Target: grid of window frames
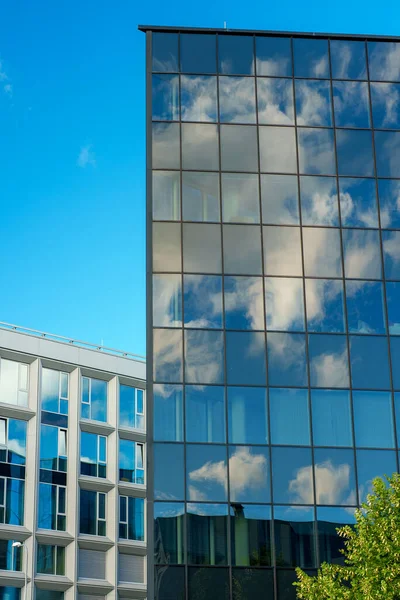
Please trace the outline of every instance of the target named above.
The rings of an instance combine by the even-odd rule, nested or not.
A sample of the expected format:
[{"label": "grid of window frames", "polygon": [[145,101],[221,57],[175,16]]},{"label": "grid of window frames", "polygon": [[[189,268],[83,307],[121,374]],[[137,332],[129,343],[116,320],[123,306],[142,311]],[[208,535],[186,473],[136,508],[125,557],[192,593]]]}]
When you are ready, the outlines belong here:
[{"label": "grid of window frames", "polygon": [[194,600],[200,587],[210,600],[274,598],[285,600],[295,599],[293,566],[313,570],[321,561],[341,561],[336,526],[354,522],[354,508],[367,497],[373,477],[398,471],[400,440],[400,280],[400,83],[399,44],[393,42],[225,34],[152,32],[152,206],[154,441],[155,594],[161,600],[174,590],[176,597]]}]

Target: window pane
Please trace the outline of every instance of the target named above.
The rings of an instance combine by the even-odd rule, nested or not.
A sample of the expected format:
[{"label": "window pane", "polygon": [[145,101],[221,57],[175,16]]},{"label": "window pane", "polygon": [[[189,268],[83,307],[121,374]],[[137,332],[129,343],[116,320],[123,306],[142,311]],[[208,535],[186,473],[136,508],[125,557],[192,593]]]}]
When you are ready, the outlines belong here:
[{"label": "window pane", "polygon": [[338,163],[338,169],[339,175],[360,176],[374,176],[374,162],[372,146],[372,137],[371,132],[367,131],[345,130],[336,130],[336,139]]},{"label": "window pane", "polygon": [[264,316],[263,289],[261,277],[227,276],[224,279],[225,311],[225,326],[227,329],[260,330],[264,330]]},{"label": "window pane", "polygon": [[349,332],[354,333],[375,334],[384,334],[386,331],[384,309],[383,284],[380,282],[347,281],[346,286],[348,324]]},{"label": "window pane", "polygon": [[378,220],[376,194],[376,185],[375,180],[369,179],[365,179],[339,178],[341,220],[343,227],[370,227],[374,228],[378,227]]},{"label": "window pane", "polygon": [[170,385],[154,385],[153,390],[154,418],[154,439],[157,441],[183,441],[183,409],[182,386]]},{"label": "window pane", "polygon": [[208,328],[222,328],[222,279],[220,276],[194,275],[184,275],[184,305],[185,327]]},{"label": "window pane", "polygon": [[344,254],[345,275],[349,278],[364,279],[382,279],[380,243],[378,231],[368,230],[344,229],[342,235]]},{"label": "window pane", "polygon": [[387,304],[388,316],[389,334],[396,335],[400,334],[400,283],[388,282],[386,284],[386,298]]},{"label": "window pane", "polygon": [[296,227],[277,227],[265,226],[263,229],[264,255],[264,266],[265,274],[270,275],[282,275],[295,276],[302,275],[302,261],[301,252],[300,229]]},{"label": "window pane", "polygon": [[367,447],[394,448],[394,437],[392,407],[392,395],[388,392],[367,392],[353,391],[353,403],[356,447]]},{"label": "window pane", "polygon": [[178,172],[168,171],[153,171],[153,220],[179,220],[180,216],[180,180]]},{"label": "window pane", "polygon": [[297,77],[324,78],[329,78],[330,75],[329,70],[328,41],[324,40],[295,38],[293,39],[294,57],[294,75]]},{"label": "window pane", "polygon": [[373,493],[373,487],[372,482],[377,477],[383,478],[386,475],[390,477],[397,472],[396,454],[394,451],[376,450],[357,450],[356,454],[357,458],[357,468],[359,492],[359,502],[367,502],[367,495]]},{"label": "window pane", "polygon": [[306,357],[305,338],[303,334],[273,333],[268,333],[267,338],[268,360],[268,368],[269,384],[275,386],[307,386],[307,370]]},{"label": "window pane", "polygon": [[187,492],[187,499],[191,501],[202,501],[223,502],[227,500],[227,481],[226,450],[226,446],[206,445],[197,445],[191,444],[186,446]]},{"label": "window pane", "polygon": [[180,127],[178,123],[153,123],[152,130],[152,166],[156,169],[179,169],[180,165]]},{"label": "window pane", "polygon": [[330,45],[332,77],[336,79],[367,79],[366,60],[365,43],[362,41],[330,40]]},{"label": "window pane", "polygon": [[271,501],[270,494],[269,451],[268,447],[246,446],[231,446],[229,449],[229,468],[230,490],[230,501],[235,503],[250,502],[255,502],[266,503]]},{"label": "window pane", "polygon": [[260,161],[260,169],[262,172],[279,173],[297,173],[295,130],[294,128],[276,127],[259,127]]},{"label": "window pane", "polygon": [[319,446],[351,446],[353,437],[352,432],[352,424],[350,402],[350,395],[349,391],[335,390],[311,390],[312,409],[313,439],[314,445]]},{"label": "window pane", "polygon": [[136,470],[135,457],[136,451],[139,452],[139,450],[136,446],[135,442],[130,440],[120,439],[119,442],[119,480],[122,481],[132,483],[136,483]]},{"label": "window pane", "polygon": [[[261,246],[261,231],[260,227],[252,225],[223,225],[224,266],[224,272],[227,274],[252,274],[256,275],[262,273]],[[240,239],[240,245],[237,243]]]},{"label": "window pane", "polygon": [[238,332],[226,331],[226,357],[227,379],[228,384],[233,385],[266,385],[266,367],[265,344],[265,336],[264,332]]},{"label": "window pane", "polygon": [[331,97],[330,82],[320,81],[313,81],[295,80],[296,104],[296,117],[297,125],[304,126],[332,126],[332,112]]},{"label": "window pane", "polygon": [[166,33],[156,33],[158,32],[152,34],[152,44],[153,66],[153,71],[178,71],[178,34]]},{"label": "window pane", "polygon": [[181,270],[181,228],[180,224],[174,223],[153,223],[153,271],[172,271],[176,272]]},{"label": "window pane", "polygon": [[338,226],[339,224],[337,187],[335,178],[323,177],[300,177],[300,195],[301,199],[302,225],[327,225]]},{"label": "window pane", "polygon": [[[41,405],[43,410],[58,413],[59,411],[59,390],[60,372],[52,369],[42,368],[42,390]],[[2,371],[5,367],[5,362],[2,358]],[[1,375],[4,376],[4,371]]]},{"label": "window pane", "polygon": [[220,386],[185,386],[186,430],[186,442],[206,442],[223,443],[226,441],[225,428],[225,400],[224,388]]},{"label": "window pane", "polygon": [[355,522],[354,511],[347,508],[329,507],[317,507],[317,517],[318,537],[320,558],[320,562],[328,562],[334,564],[344,565],[344,557],[341,551],[345,548],[344,541],[337,533],[337,529],[346,525],[354,525]]},{"label": "window pane", "polygon": [[292,76],[292,60],[291,43],[290,38],[281,38],[256,36],[256,59],[257,75],[285,76]]},{"label": "window pane", "polygon": [[183,220],[190,221],[220,221],[220,208],[219,175],[216,173],[204,173],[182,172],[182,202]]},{"label": "window pane", "polygon": [[169,329],[155,329],[153,332],[153,355],[154,380],[164,382],[174,382],[178,383],[182,381],[182,333],[180,330],[176,331]]},{"label": "window pane", "polygon": [[98,435],[81,431],[81,445],[80,450],[81,470],[81,474],[95,477],[98,476]]},{"label": "window pane", "polygon": [[91,535],[97,535],[97,492],[80,489],[80,533]]},{"label": "window pane", "polygon": [[211,122],[216,122],[218,118],[217,85],[217,78],[213,77],[197,75],[195,76],[181,75],[181,115],[182,121]]},{"label": "window pane", "polygon": [[308,391],[304,389],[278,389],[270,388],[269,393],[271,430],[271,443],[281,445],[310,445],[310,421],[309,410]]},{"label": "window pane", "polygon": [[370,80],[396,81],[400,81],[400,66],[397,59],[399,51],[399,47],[397,43],[391,42],[368,42],[369,68]]},{"label": "window pane", "polygon": [[154,447],[154,495],[155,499],[166,500],[184,500],[184,475],[183,452],[183,444],[165,444],[155,443]]},{"label": "window pane", "polygon": [[228,600],[229,596],[229,573],[228,569],[219,568],[219,569],[200,567],[202,568],[193,568],[189,567],[188,574],[189,600],[197,600],[199,591],[200,589],[204,596],[208,600]]},{"label": "window pane", "polygon": [[334,106],[335,112],[335,123],[336,127],[349,127],[370,128],[371,126],[369,111],[369,105],[368,84],[354,81],[348,82],[339,81],[333,83]]},{"label": "window pane", "polygon": [[246,566],[270,566],[272,563],[271,550],[271,508],[266,506],[258,505],[238,505],[236,504],[232,506],[233,513],[231,517],[232,564]]},{"label": "window pane", "polygon": [[268,443],[267,401],[265,388],[227,387],[228,401],[228,417],[229,439],[230,443],[243,444],[249,443],[254,444],[264,444]]},{"label": "window pane", "polygon": [[249,75],[254,74],[254,42],[252,36],[218,35],[218,54],[219,72],[224,74]]},{"label": "window pane", "polygon": [[375,131],[374,135],[375,139],[375,148],[377,171],[378,177],[392,177],[396,178],[400,177],[400,163],[395,158],[400,151],[400,132],[379,131]]},{"label": "window pane", "polygon": [[183,267],[185,272],[202,273],[220,273],[222,269],[221,260],[221,231],[220,226],[212,224],[193,224],[185,223],[183,226]]},{"label": "window pane", "polygon": [[303,228],[304,267],[306,276],[317,277],[341,277],[342,270],[340,235],[339,230],[335,229],[319,228]]},{"label": "window pane", "polygon": [[257,127],[253,126],[237,125],[232,126],[224,125],[220,125],[221,149],[221,170],[226,171],[258,172],[258,167]]},{"label": "window pane", "polygon": [[381,228],[400,229],[400,204],[399,200],[400,196],[400,182],[396,180],[378,180],[381,224]]},{"label": "window pane", "polygon": [[[315,536],[314,509],[310,508],[304,508],[300,510],[296,507],[274,506],[274,513],[275,544],[276,564],[280,566],[303,567],[315,566]],[[288,599],[292,596],[284,596],[281,594],[279,598]],[[278,570],[279,575],[286,572]]]},{"label": "window pane", "polygon": [[15,419],[8,419],[8,463],[24,465],[26,461],[26,449],[27,427],[27,422]]},{"label": "window pane", "polygon": [[292,80],[285,79],[269,78],[263,78],[257,77],[257,84],[258,120],[259,124],[272,125],[294,125],[294,111],[293,88]]},{"label": "window pane", "polygon": [[298,184],[297,176],[261,175],[262,220],[265,224],[299,224]]},{"label": "window pane", "polygon": [[374,127],[380,129],[400,129],[400,115],[399,111],[400,105],[400,84],[382,83],[371,83],[371,96]]},{"label": "window pane", "polygon": [[181,71],[189,73],[216,73],[216,36],[212,34],[187,34],[181,33],[180,37]]},{"label": "window pane", "polygon": [[343,282],[336,280],[321,280],[305,279],[308,328],[309,332],[334,332],[345,333],[344,311]]},{"label": "window pane", "polygon": [[179,75],[152,75],[152,116],[153,120],[164,121],[174,121],[179,120]]},{"label": "window pane", "polygon": [[155,596],[155,600],[185,600],[186,596],[185,587],[185,571],[184,567],[173,567],[169,566],[166,570],[165,566],[155,567]]},{"label": "window pane", "polygon": [[298,448],[272,447],[273,499],[274,503],[313,504],[314,500],[312,465],[311,448]]},{"label": "window pane", "polygon": [[354,468],[354,454],[353,450],[338,449],[316,449],[314,452],[316,496],[316,504],[339,505],[356,505],[357,501]]},{"label": "window pane", "polygon": [[181,275],[153,275],[153,325],[159,327],[180,327],[182,324],[182,306]]},{"label": "window pane", "polygon": [[223,383],[224,377],[223,366],[224,368],[224,355],[223,334],[219,331],[197,330],[185,330],[185,377],[187,383],[200,383],[202,384]]},{"label": "window pane", "polygon": [[135,427],[135,388],[130,386],[120,385],[119,392],[120,390],[119,399],[119,426],[126,427]]},{"label": "window pane", "polygon": [[347,342],[345,336],[311,334],[309,337],[309,352],[311,387],[345,387],[349,385]]},{"label": "window pane", "polygon": [[382,241],[384,257],[385,277],[388,279],[400,279],[400,254],[399,250],[400,246],[400,232],[396,232],[382,231]]},{"label": "window pane", "polygon": [[329,129],[309,129],[303,128],[298,130],[298,140],[299,164],[300,172],[304,174],[311,174],[334,175],[336,171],[333,131]]},{"label": "window pane", "polygon": [[303,285],[302,279],[286,278],[281,277],[277,278],[265,278],[265,295],[266,309],[267,329],[271,330],[290,331],[304,331],[304,308]]},{"label": "window pane", "polygon": [[219,77],[219,97],[220,121],[227,123],[256,123],[255,90],[255,79],[244,77]]},{"label": "window pane", "polygon": [[58,433],[59,429],[57,427],[41,424],[40,429],[40,468],[43,469],[58,470]]},{"label": "window pane", "polygon": [[184,123],[182,126],[182,169],[207,170],[218,170],[219,164],[218,130],[216,125],[208,124],[194,124]]},{"label": "window pane", "polygon": [[352,384],[354,388],[367,389],[390,389],[390,379],[388,359],[388,346],[386,337],[365,336],[350,336],[350,343],[351,366],[352,378]]},{"label": "window pane", "polygon": [[390,337],[391,355],[392,368],[393,386],[396,389],[400,389],[400,337]]},{"label": "window pane", "polygon": [[184,503],[156,502],[154,505],[154,537],[155,541],[154,558],[156,564],[183,564],[184,560]]},{"label": "window pane", "polygon": [[235,174],[223,173],[221,177],[223,222],[256,223],[260,223],[259,185],[258,175],[252,174]]}]

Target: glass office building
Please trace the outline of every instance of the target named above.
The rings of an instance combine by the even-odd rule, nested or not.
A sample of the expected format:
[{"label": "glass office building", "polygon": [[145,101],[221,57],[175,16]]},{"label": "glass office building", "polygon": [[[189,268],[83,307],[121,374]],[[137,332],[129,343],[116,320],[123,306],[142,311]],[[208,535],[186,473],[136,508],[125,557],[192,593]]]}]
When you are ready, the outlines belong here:
[{"label": "glass office building", "polygon": [[116,600],[121,598],[146,599],[145,454],[145,361],[132,355],[18,328],[12,330],[0,322],[0,600]]},{"label": "glass office building", "polygon": [[257,32],[142,27],[147,39],[148,248],[149,520],[149,600],[293,600],[296,565],[312,573],[322,561],[341,561],[335,527],[354,522],[354,509],[367,497],[373,477],[398,471],[400,426],[400,42],[394,39]]}]

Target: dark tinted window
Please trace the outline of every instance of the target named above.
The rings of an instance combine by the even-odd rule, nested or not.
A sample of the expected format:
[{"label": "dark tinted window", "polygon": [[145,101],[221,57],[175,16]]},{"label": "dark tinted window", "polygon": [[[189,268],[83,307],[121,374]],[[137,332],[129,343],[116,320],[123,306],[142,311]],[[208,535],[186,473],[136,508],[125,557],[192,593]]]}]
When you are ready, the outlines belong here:
[{"label": "dark tinted window", "polygon": [[189,567],[188,572],[188,579],[189,593],[188,600],[199,600],[199,589],[207,600],[229,600],[229,574],[228,569],[220,568],[218,569],[201,567],[199,568]]},{"label": "dark tinted window", "polygon": [[[184,477],[183,454],[183,444],[154,444],[153,450],[154,452],[154,489],[155,499],[184,500]],[[175,466],[171,470],[171,465]]]},{"label": "dark tinted window", "polygon": [[256,61],[257,75],[284,76],[292,76],[292,61],[291,42],[290,38],[260,37],[256,36]]},{"label": "dark tinted window", "polygon": [[317,78],[329,78],[330,74],[329,66],[328,47],[328,40],[305,39],[297,38],[293,40],[294,54],[294,73],[295,77]]},{"label": "dark tinted window", "polygon": [[397,472],[396,454],[394,451],[376,450],[357,450],[356,454],[359,492],[359,502],[365,502],[367,499],[367,495],[373,493],[373,487],[372,482],[377,477],[383,478],[385,474],[390,477]]},{"label": "dark tinted window", "polygon": [[160,567],[155,567],[155,600],[185,600],[185,571],[184,567],[169,567],[166,569],[164,565]]},{"label": "dark tinted window", "polygon": [[204,34],[200,35],[192,34],[181,34],[180,38],[181,66],[182,73],[216,73],[216,36]]},{"label": "dark tinted window", "polygon": [[254,38],[251,36],[218,35],[218,52],[219,72],[222,74],[247,75],[254,74]]},{"label": "dark tinted window", "polygon": [[176,72],[178,71],[178,34],[172,33],[161,33],[153,32],[152,35],[153,71]]},{"label": "dark tinted window", "polygon": [[271,556],[270,523],[271,519],[271,507],[260,505],[250,505],[234,504],[232,507],[233,514],[231,518],[232,556],[232,561],[234,565],[247,566],[268,566],[272,565]]},{"label": "dark tinted window", "polygon": [[353,391],[353,402],[355,433],[355,442],[357,447],[369,447],[394,448],[394,436],[392,406],[392,396],[390,392]]},{"label": "dark tinted window", "polygon": [[350,336],[350,351],[351,363],[352,383],[354,388],[368,389],[381,389],[385,390],[390,388],[390,380],[388,358],[388,346],[386,337],[364,336]]},{"label": "dark tinted window", "polygon": [[[288,566],[293,567],[297,566],[306,567],[315,566],[315,537],[314,508],[303,508],[300,510],[295,507],[283,506],[274,506],[274,513],[275,545],[276,562],[279,567]],[[283,596],[282,593],[279,598],[295,599],[297,594]],[[290,584],[295,581],[295,577],[291,577]],[[280,570],[277,572],[281,575],[286,572]],[[288,592],[291,588],[288,584]]]},{"label": "dark tinted window", "polygon": [[367,78],[366,59],[365,43],[363,41],[331,40],[330,45],[332,77],[338,79],[350,79],[354,80]]},{"label": "dark tinted window", "polygon": [[336,171],[333,130],[329,129],[317,129],[303,128],[298,130],[298,141],[299,163],[300,173],[309,174],[334,175]]},{"label": "dark tinted window", "polygon": [[376,160],[377,166],[377,173],[378,177],[400,177],[400,162],[394,159],[394,157],[399,155],[400,149],[400,132],[380,131],[376,131],[374,135],[375,137]]},{"label": "dark tinted window", "polygon": [[339,390],[311,390],[313,434],[313,441],[315,446],[351,446],[353,437],[352,432],[352,421],[350,403],[350,392]]},{"label": "dark tinted window", "polygon": [[368,83],[350,81],[352,82],[338,81],[333,84],[334,105],[335,115],[335,123],[336,127],[352,127],[367,128],[371,127],[369,106]]},{"label": "dark tinted window", "polygon": [[188,561],[190,564],[217,565],[223,565],[227,564],[227,505],[200,504],[187,504],[188,552]]},{"label": "dark tinted window", "polygon": [[374,176],[374,162],[372,146],[372,134],[368,131],[344,130],[336,130],[336,138],[338,165],[338,171],[339,175],[357,176]]},{"label": "dark tinted window", "polygon": [[226,331],[226,347],[227,381],[229,385],[266,385],[266,368],[265,345],[265,334],[262,332],[238,332]]}]

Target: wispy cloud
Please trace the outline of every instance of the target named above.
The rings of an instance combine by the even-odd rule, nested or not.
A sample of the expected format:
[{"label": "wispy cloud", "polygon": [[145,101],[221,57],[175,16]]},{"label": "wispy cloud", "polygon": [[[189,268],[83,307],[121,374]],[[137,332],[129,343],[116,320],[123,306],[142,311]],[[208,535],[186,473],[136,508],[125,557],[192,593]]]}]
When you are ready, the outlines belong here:
[{"label": "wispy cloud", "polygon": [[95,154],[92,148],[92,143],[81,147],[77,161],[77,165],[82,168],[86,168],[89,165],[96,167],[96,161]]},{"label": "wispy cloud", "polygon": [[0,59],[0,84],[5,94],[11,98],[13,93],[13,87],[6,72],[5,71],[4,66],[2,61]]}]

